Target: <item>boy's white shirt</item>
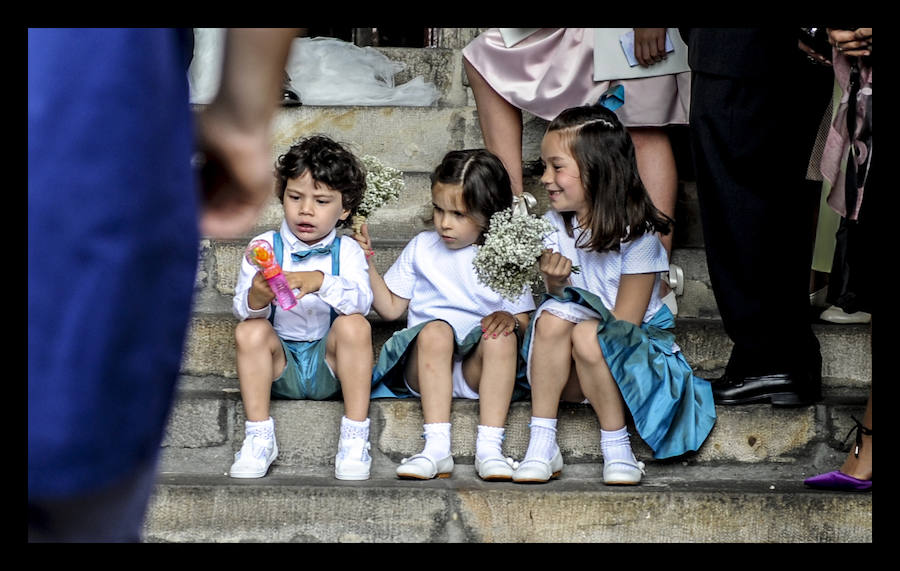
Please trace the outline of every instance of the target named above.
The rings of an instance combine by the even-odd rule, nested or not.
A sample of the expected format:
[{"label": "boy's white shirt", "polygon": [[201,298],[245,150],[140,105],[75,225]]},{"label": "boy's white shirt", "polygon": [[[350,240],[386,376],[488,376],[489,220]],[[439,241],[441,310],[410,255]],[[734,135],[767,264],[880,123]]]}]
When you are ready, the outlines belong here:
[{"label": "boy's white shirt", "polygon": [[502,296],[478,282],[472,263],[477,250],[474,246],[453,250],[445,246],[435,231],[424,231],[415,236],[406,246],[384,277],[387,286],[395,295],[409,300],[407,328],[434,319],[446,320],[453,327],[460,342],[486,316],[496,311],[506,311],[514,315],[536,309],[530,289],[526,288],[525,293],[513,302],[505,300]]},{"label": "boy's white shirt", "polygon": [[[305,244],[292,233],[286,223],[282,221],[280,233],[283,244],[282,271],[322,271],[324,276],[321,288],[316,292],[302,296],[295,307],[286,312],[279,307],[275,313],[274,328],[282,339],[302,341],[313,341],[325,337],[331,325],[330,314],[332,306],[341,315],[357,313],[365,315],[369,312],[373,298],[365,255],[357,241],[346,237],[342,238],[340,245],[340,275],[332,275],[332,258],[328,255],[315,255],[295,262],[289,254],[329,245],[337,235],[334,229],[319,242],[311,246]],[[248,304],[248,293],[254,277],[258,270],[243,257],[233,300],[233,313],[241,321],[253,318],[268,318],[271,306],[257,310],[251,309]],[[268,231],[253,238],[267,240],[271,245],[275,231]]]},{"label": "boy's white shirt", "polygon": [[[668,271],[669,267],[668,257],[664,247],[656,233],[647,233],[636,239],[622,244],[619,252],[612,251],[600,253],[586,250],[575,246],[577,238],[581,235],[581,230],[575,229],[572,237],[567,236],[562,215],[550,209],[544,216],[556,229],[545,237],[545,246],[572,260],[573,266],[579,266],[580,272],[571,274],[570,279],[573,286],[586,290],[599,296],[607,309],[612,310],[615,306],[621,274],[636,274]],[[648,307],[643,318],[644,322],[649,321],[663,304],[659,295],[659,277],[656,278]]]}]

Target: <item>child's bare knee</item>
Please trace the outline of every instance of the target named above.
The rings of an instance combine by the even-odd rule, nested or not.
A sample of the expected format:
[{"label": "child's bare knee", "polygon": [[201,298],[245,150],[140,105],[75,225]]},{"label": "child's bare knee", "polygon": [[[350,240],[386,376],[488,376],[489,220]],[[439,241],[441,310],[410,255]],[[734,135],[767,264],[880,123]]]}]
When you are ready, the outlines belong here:
[{"label": "child's bare knee", "polygon": [[274,331],[271,324],[266,319],[249,319],[239,323],[235,329],[235,339],[236,343],[239,348],[252,348],[262,346],[268,343],[271,335]]},{"label": "child's bare knee", "polygon": [[511,355],[515,355],[517,350],[517,337],[512,333],[508,335],[499,334],[495,337],[482,338],[481,342],[483,349],[484,355],[489,358],[494,358]]},{"label": "child's bare knee", "polygon": [[572,335],[572,350],[573,358],[583,362],[594,363],[603,358],[603,353],[598,341],[596,332],[597,324],[595,321],[587,321],[578,324],[574,327]]},{"label": "child's bare knee", "polygon": [[557,340],[562,335],[568,334],[571,330],[572,323],[544,311],[536,320],[534,326],[534,334],[536,338],[549,339]]},{"label": "child's bare knee", "polygon": [[444,349],[448,347],[452,349],[454,338],[453,330],[451,326],[445,322],[441,321],[432,321],[424,326],[417,336],[417,345],[422,349]]},{"label": "child's bare knee", "polygon": [[367,318],[361,314],[339,315],[332,325],[332,329],[337,337],[337,340],[344,344],[352,344],[356,345],[366,343],[371,344],[371,326]]}]

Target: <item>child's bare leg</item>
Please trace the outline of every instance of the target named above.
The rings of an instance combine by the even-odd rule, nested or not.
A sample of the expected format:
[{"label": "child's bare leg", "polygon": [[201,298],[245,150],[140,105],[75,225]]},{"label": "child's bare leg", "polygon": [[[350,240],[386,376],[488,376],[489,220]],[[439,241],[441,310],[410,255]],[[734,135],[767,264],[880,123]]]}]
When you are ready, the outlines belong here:
[{"label": "child's bare leg", "polygon": [[468,384],[479,393],[480,424],[485,426],[504,427],[505,425],[514,388],[517,358],[517,341],[515,335],[501,336],[496,338],[482,339],[472,356],[463,363],[463,374]]},{"label": "child's bare leg", "polygon": [[625,422],[625,405],[618,387],[610,371],[597,338],[596,329],[598,324],[598,320],[588,320],[575,326],[572,337],[574,361],[582,391],[589,400],[600,422],[600,444],[604,461],[603,478],[605,484],[636,484],[640,482],[644,464],[637,462],[631,447],[630,438]]},{"label": "child's bare leg", "polygon": [[450,417],[452,402],[452,358],[455,340],[452,328],[446,322],[435,321],[425,325],[419,333],[406,365],[406,376],[409,386],[421,395],[424,423],[425,446],[419,456],[430,458],[430,462],[420,458],[408,463],[402,463],[397,472],[398,476],[425,479],[436,477],[448,477],[453,465],[451,454],[451,428]]},{"label": "child's bare leg", "polygon": [[544,418],[557,418],[560,398],[570,378],[572,347],[571,335],[574,324],[544,311],[538,318],[533,331],[533,347],[531,355],[530,381],[532,394],[532,416]]},{"label": "child's bare leg", "polygon": [[360,314],[338,316],[333,323],[326,342],[326,360],[340,381],[343,397],[346,417],[355,421],[365,421],[368,416],[371,388],[373,357],[371,334],[371,327],[367,319]]},{"label": "child's bare leg", "polygon": [[335,477],[342,480],[367,480],[370,474],[371,458],[368,452],[370,422],[368,416],[373,358],[370,323],[362,314],[340,315],[334,320],[326,341],[326,361],[340,381],[345,411],[341,424],[338,452],[335,458]]},{"label": "child's bare leg", "polygon": [[237,370],[239,378],[240,388],[246,416],[248,421],[263,421],[269,418],[271,388],[273,381],[281,375],[286,365],[286,358],[281,343],[270,322],[264,319],[251,319],[240,322],[235,330],[237,361]]},{"label": "child's bare leg", "polygon": [[463,59],[464,66],[476,103],[481,130],[486,148],[497,156],[506,167],[514,194],[519,195],[523,192],[522,157],[522,112],[499,95],[471,65],[467,60]]},{"label": "child's bare leg", "polygon": [[454,336],[452,328],[445,321],[433,321],[424,326],[418,335],[406,369],[409,386],[421,395],[421,399],[424,419],[426,424],[439,423],[449,423],[452,403],[452,358],[454,347]]},{"label": "child's bare leg", "polygon": [[598,320],[587,320],[575,326],[572,336],[572,353],[583,394],[590,402],[600,422],[601,429],[609,431],[621,429],[625,424],[625,408],[620,391],[609,369],[598,341],[596,331]]}]

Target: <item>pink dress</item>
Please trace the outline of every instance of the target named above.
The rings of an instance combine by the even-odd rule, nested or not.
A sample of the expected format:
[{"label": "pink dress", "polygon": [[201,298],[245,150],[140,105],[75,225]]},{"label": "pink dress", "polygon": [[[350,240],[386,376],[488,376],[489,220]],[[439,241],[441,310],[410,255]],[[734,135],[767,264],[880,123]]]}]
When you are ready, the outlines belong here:
[{"label": "pink dress", "polygon": [[[542,28],[512,47],[506,47],[498,28],[491,28],[480,35],[463,49],[463,55],[497,93],[514,106],[550,121],[566,108],[594,103],[612,87],[621,84],[625,91],[625,104],[614,111],[626,127],[681,125],[689,123],[690,72],[636,79],[597,82],[593,80],[594,36],[592,28]],[[622,49],[613,45],[610,49]]]}]

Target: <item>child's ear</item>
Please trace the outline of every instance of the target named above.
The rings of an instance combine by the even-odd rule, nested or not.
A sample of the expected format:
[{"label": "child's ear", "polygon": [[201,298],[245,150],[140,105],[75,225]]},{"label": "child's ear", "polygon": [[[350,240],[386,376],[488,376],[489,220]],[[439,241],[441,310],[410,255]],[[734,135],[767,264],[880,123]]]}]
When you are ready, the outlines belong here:
[{"label": "child's ear", "polygon": [[339,220],[343,221],[347,219],[351,212],[349,209],[343,209],[343,213],[342,214],[339,218]]}]

